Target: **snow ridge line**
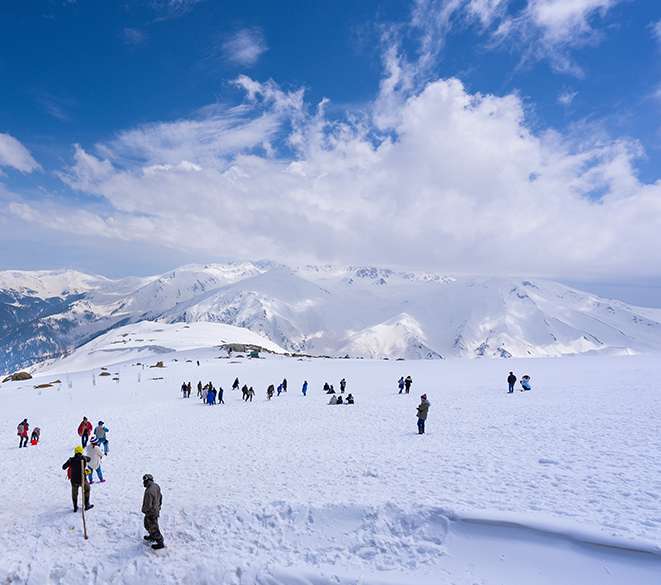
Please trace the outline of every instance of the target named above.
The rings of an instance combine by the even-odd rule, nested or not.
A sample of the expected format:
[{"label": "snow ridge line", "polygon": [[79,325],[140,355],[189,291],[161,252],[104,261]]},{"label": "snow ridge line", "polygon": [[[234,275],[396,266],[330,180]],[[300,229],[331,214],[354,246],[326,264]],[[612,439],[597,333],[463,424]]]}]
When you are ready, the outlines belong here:
[{"label": "snow ridge line", "polygon": [[443,514],[451,522],[473,526],[482,526],[492,528],[508,528],[533,532],[541,536],[550,536],[582,545],[611,549],[628,553],[652,555],[661,557],[661,544],[647,541],[620,538],[603,534],[605,533],[579,527],[571,523],[554,520],[545,521],[529,516],[504,512],[490,512],[486,515],[467,512],[456,512],[439,508],[439,513]]}]

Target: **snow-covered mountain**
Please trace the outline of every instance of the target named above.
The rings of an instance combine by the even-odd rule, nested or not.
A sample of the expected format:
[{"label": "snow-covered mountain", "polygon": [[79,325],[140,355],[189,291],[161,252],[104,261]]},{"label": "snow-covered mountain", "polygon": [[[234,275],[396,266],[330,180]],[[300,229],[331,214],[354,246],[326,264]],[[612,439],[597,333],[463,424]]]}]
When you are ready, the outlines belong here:
[{"label": "snow-covered mountain", "polygon": [[0,271],[0,370],[12,370],[46,359],[65,355],[99,335],[121,326],[146,320],[168,323],[214,322],[247,329],[290,351],[341,357],[392,358],[489,357],[556,356],[595,352],[629,353],[661,351],[661,312],[601,298],[554,282],[542,280],[445,275],[430,273],[395,271],[376,267],[315,265],[293,267],[262,261],[185,266],[162,275],[143,278],[112,279],[70,271]]}]

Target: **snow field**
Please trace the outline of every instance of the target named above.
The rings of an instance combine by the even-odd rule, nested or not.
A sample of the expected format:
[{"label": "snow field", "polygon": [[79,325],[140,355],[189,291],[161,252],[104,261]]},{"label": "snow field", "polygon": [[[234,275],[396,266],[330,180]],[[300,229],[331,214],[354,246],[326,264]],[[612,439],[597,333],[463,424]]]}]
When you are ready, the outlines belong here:
[{"label": "snow field", "polygon": [[[121,381],[97,377],[93,386],[91,371],[60,375],[60,388],[36,390],[31,386],[54,378],[49,373],[28,383],[3,384],[0,388],[1,488],[0,583],[140,583],[325,584],[329,583],[402,584],[657,583],[661,568],[661,461],[659,363],[654,357],[448,361],[300,360],[276,357],[264,360],[218,360],[211,349],[160,355],[168,367],[150,369],[124,364],[111,367]],[[88,514],[89,542],[83,542],[79,516],[72,514],[68,484],[61,466],[77,443],[76,428],[83,414],[108,425],[111,454],[104,462],[105,485],[92,485],[93,510]],[[156,554],[142,544],[141,474],[152,473],[165,494],[161,523],[168,548]],[[204,406],[197,398],[181,399],[180,382],[201,380],[225,387],[225,406]],[[14,428],[26,416],[42,429],[42,445],[19,450]],[[353,406],[329,406],[321,387],[326,380],[337,388],[342,376],[358,402]],[[505,378],[510,369],[531,375],[535,390],[507,396]],[[416,435],[415,408],[423,391],[432,402],[426,436]],[[245,404],[230,388],[235,376],[256,389],[255,402]],[[264,390],[287,376],[290,392],[268,403]],[[412,395],[396,395],[396,379],[409,373],[414,377]],[[311,385],[307,399],[299,394],[303,378]],[[184,360],[200,358],[201,367]]]}]

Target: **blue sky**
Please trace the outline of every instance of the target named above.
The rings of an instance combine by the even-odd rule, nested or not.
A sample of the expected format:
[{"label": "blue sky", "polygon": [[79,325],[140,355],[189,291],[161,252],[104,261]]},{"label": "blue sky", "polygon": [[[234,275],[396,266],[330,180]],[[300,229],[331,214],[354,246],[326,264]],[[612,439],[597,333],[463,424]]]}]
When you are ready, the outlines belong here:
[{"label": "blue sky", "polygon": [[75,267],[107,274],[152,273],[185,262],[247,256],[306,261],[371,262],[451,271],[517,273],[614,283],[657,283],[661,275],[659,245],[661,142],[661,4],[639,0],[448,0],[332,2],[300,1],[234,3],[205,0],[152,0],[125,2],[52,0],[1,4],[0,13],[0,173],[1,268]]}]

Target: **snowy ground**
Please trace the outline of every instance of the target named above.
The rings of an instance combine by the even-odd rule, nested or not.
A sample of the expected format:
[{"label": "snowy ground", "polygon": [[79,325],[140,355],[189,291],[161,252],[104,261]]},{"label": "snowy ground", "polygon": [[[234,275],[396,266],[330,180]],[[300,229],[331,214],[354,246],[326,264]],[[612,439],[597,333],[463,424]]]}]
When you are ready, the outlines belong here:
[{"label": "snowy ground", "polygon": [[[215,358],[214,350],[178,352],[176,364],[163,354],[165,369],[144,369],[129,364],[111,367],[119,382],[87,372],[57,376],[63,382],[50,389],[36,390],[32,386],[55,376],[0,386],[0,583],[73,584],[134,584],[215,583],[277,585],[376,584],[657,584],[661,574],[661,360],[656,357],[607,357],[518,360],[381,361],[268,359],[235,361]],[[88,516],[90,541],[82,540],[80,517],[71,513],[68,484],[61,467],[77,441],[76,428],[83,414],[110,427],[111,455],[103,462],[108,483],[92,486],[93,509]],[[161,524],[168,548],[155,553],[142,544],[141,475],[150,472],[165,494]],[[205,407],[194,397],[184,401],[178,389],[183,379],[224,385],[226,406]],[[328,406],[320,387],[327,380],[336,386],[343,375],[358,402],[353,406]],[[42,445],[19,451],[14,428],[25,417],[42,429]],[[532,375],[534,392],[505,395],[504,380],[509,369]],[[415,407],[423,390],[432,400],[427,436],[416,435]],[[256,401],[248,405],[229,389],[235,376],[256,388]],[[267,403],[264,389],[287,376],[289,393]],[[411,396],[396,395],[396,378],[410,373],[415,380]],[[312,388],[307,399],[299,394],[303,378]],[[201,357],[201,367],[184,360]]]}]

